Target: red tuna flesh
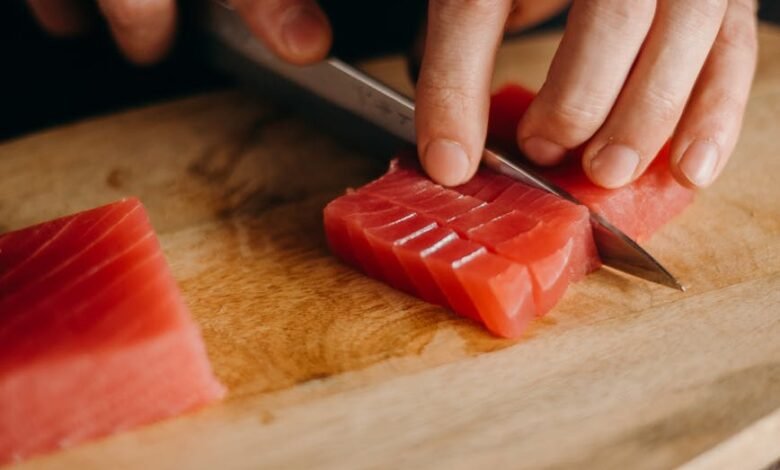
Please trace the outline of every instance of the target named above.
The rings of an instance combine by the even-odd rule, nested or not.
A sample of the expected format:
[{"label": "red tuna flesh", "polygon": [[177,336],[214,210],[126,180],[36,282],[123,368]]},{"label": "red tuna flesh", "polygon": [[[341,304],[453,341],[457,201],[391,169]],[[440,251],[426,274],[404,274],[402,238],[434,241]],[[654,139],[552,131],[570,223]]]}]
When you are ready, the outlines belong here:
[{"label": "red tuna flesh", "polygon": [[[331,202],[324,212],[327,237],[332,250],[371,276],[428,301],[447,307],[463,316],[482,323],[495,334],[507,337],[519,337],[534,315],[542,315],[556,303],[570,283],[582,277],[596,260],[587,210],[583,207],[548,198],[540,191],[522,186],[533,194],[527,198],[549,208],[526,212],[514,209],[511,203],[488,201],[437,185],[424,176],[420,169],[409,160],[395,160],[386,175]],[[503,190],[520,184],[509,180]]]},{"label": "red tuna flesh", "polygon": [[[693,201],[694,191],[678,183],[669,170],[669,150],[668,145],[662,149],[648,168],[637,180],[619,189],[610,190],[598,187],[589,181],[581,168],[581,149],[577,149],[559,166],[537,169],[540,173],[568,191],[589,207],[604,216],[631,237],[641,242],[647,239],[670,220],[681,212]],[[490,138],[493,143],[508,153],[516,153],[516,133],[517,125],[535,96],[533,92],[516,85],[506,85],[492,96],[489,120]]]},{"label": "red tuna flesh", "polygon": [[225,391],[212,374],[200,333],[182,300],[143,207],[137,199],[126,200],[0,236],[0,404],[0,463],[16,460],[168,417],[221,398]]}]

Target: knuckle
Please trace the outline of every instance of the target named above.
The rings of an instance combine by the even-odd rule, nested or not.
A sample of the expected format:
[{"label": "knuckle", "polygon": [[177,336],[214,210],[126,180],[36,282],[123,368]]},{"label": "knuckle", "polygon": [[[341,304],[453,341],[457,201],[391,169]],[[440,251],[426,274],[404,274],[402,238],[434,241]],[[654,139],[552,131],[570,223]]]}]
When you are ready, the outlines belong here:
[{"label": "knuckle", "polygon": [[740,116],[743,112],[747,103],[747,96],[742,97],[731,91],[725,90],[721,90],[712,94],[707,101],[709,106],[713,109],[718,110],[718,114],[721,116]]},{"label": "knuckle", "polygon": [[159,17],[167,13],[168,9],[167,0],[144,0],[140,1],[128,0],[105,0],[100,2],[105,13],[113,24],[117,27],[124,29],[136,28],[139,25],[151,22],[156,22]]},{"label": "knuckle", "polygon": [[678,121],[683,109],[684,103],[679,97],[661,88],[656,87],[652,87],[647,89],[643,100],[644,104],[643,108],[648,110],[654,121],[660,124],[672,125]]},{"label": "knuckle", "polygon": [[477,94],[466,86],[452,84],[448,84],[438,81],[431,81],[425,80],[419,84],[419,95],[423,100],[425,106],[440,112],[445,112],[448,114],[466,116],[472,109],[472,103],[478,100]]},{"label": "knuckle", "polygon": [[564,100],[555,100],[545,104],[540,114],[537,114],[538,118],[545,120],[548,125],[559,130],[561,143],[567,146],[575,146],[582,143],[594,134],[597,129],[602,125],[607,113],[603,105],[577,100],[572,101]]}]

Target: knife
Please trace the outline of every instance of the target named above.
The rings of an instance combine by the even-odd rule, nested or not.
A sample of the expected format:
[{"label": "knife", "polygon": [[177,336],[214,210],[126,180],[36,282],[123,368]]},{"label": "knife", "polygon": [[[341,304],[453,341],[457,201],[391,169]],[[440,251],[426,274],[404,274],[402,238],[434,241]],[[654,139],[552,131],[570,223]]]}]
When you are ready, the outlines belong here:
[{"label": "knife", "polygon": [[[337,58],[331,57],[313,65],[301,66],[289,64],[279,59],[251,34],[229,4],[217,0],[207,1],[201,16],[201,22],[208,35],[210,58],[218,65],[253,81],[260,77],[264,85],[282,94],[288,100],[306,99],[308,110],[315,104],[327,108],[326,113],[334,114],[334,108],[338,109],[368,122],[406,143],[415,144],[414,105],[412,100]],[[662,264],[624,233],[599,214],[589,209],[595,243],[603,264],[618,271],[681,291],[686,289]],[[565,190],[550,182],[519,163],[511,161],[499,153],[488,148],[483,153],[482,164],[493,170],[577,204],[584,205]],[[352,134],[358,134],[352,126]]]}]

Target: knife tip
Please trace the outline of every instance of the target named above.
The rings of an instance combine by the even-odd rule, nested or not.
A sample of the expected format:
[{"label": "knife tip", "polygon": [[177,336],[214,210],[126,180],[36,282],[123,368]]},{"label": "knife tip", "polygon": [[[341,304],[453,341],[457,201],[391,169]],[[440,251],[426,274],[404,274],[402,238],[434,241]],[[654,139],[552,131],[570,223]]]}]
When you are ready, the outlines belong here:
[{"label": "knife tip", "polygon": [[673,275],[665,269],[661,267],[663,275],[655,278],[655,282],[676,290],[683,293],[687,291],[687,287],[682,283]]},{"label": "knife tip", "polygon": [[664,275],[663,277],[657,280],[658,283],[676,290],[683,293],[687,291],[687,287],[682,283],[673,275],[664,269],[663,271]]}]

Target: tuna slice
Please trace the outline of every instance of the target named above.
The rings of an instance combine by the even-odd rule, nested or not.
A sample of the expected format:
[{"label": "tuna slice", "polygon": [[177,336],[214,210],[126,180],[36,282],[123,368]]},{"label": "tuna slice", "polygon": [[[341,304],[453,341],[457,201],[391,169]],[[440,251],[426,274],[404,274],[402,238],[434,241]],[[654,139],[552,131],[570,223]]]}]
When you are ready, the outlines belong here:
[{"label": "tuna slice", "polygon": [[[570,283],[580,279],[600,265],[594,244],[587,210],[488,170],[481,169],[469,183],[453,188],[443,188],[428,179],[410,156],[393,160],[388,172],[380,178],[331,202],[324,210],[325,230],[331,250],[349,264],[398,289],[432,303],[444,306],[465,317],[482,323],[496,335],[512,338],[520,336],[533,317],[545,314],[561,299]],[[634,237],[645,239],[690,203],[694,193],[675,182],[667,169],[668,153],[664,150],[643,176],[623,189],[609,191],[594,186],[585,178],[576,152],[563,166],[543,170],[545,174]],[[515,139],[517,124],[533,98],[533,94],[518,86],[507,86],[493,97],[490,115],[490,139],[509,153],[516,151]]]},{"label": "tuna slice", "polygon": [[137,199],[126,200],[0,236],[0,414],[0,463],[16,460],[175,415],[221,398],[225,390],[213,376],[199,331],[188,312],[168,268],[145,211]]}]

